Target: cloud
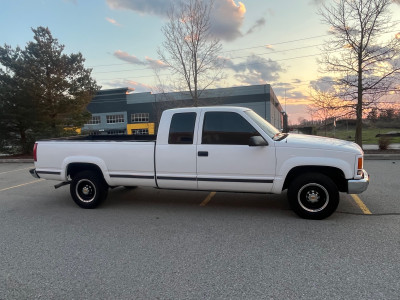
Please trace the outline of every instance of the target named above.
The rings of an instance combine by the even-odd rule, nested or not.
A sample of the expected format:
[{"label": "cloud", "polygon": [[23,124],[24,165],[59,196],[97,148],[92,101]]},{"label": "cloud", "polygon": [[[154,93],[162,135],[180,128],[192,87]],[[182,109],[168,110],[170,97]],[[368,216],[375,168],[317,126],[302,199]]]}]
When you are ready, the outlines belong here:
[{"label": "cloud", "polygon": [[116,26],[121,26],[121,24],[120,24],[115,20],[111,18],[107,17],[105,19],[110,23]]},{"label": "cloud", "polygon": [[[235,2],[235,0],[219,0],[214,2],[214,6],[211,12],[210,18],[211,24],[211,31],[214,36],[222,40],[229,41],[235,40],[237,38],[243,36],[241,30],[246,11],[245,5],[241,2]],[[160,16],[165,17],[172,4],[179,3],[175,0],[106,0],[111,9],[130,10],[140,13]],[[254,29],[263,25],[263,19],[259,19],[250,29]]]},{"label": "cloud", "polygon": [[[267,59],[256,55],[252,55],[246,58],[246,62],[232,66],[231,68],[237,71],[247,72],[247,78],[249,79],[253,79],[258,77],[260,82],[265,81],[263,82],[268,82],[275,81],[279,79],[279,73],[285,71],[279,63],[271,59]],[[246,78],[245,74],[242,79]],[[249,83],[252,81],[250,80]]]},{"label": "cloud", "polygon": [[135,55],[131,55],[126,52],[119,50],[118,50],[114,52],[114,56],[121,60],[122,60],[129,63],[142,65],[146,64],[146,63],[137,58]]},{"label": "cloud", "polygon": [[255,55],[250,55],[252,56],[247,57],[246,61],[242,63],[235,64],[232,60],[223,58],[223,63],[226,68],[234,70],[238,74],[235,74],[235,78],[238,80],[248,84],[264,84],[267,82],[271,82],[276,81],[280,77],[279,73],[284,71],[280,64],[270,59],[266,59]]},{"label": "cloud", "polygon": [[153,67],[158,68],[165,68],[168,66],[165,63],[160,60],[156,60],[146,56],[145,59],[148,64]]},{"label": "cloud", "polygon": [[263,27],[265,25],[266,21],[264,17],[263,17],[259,19],[255,22],[255,23],[246,33],[246,34],[250,34],[254,32],[254,31],[260,27]]},{"label": "cloud", "polygon": [[214,3],[214,8],[211,14],[211,28],[213,35],[223,40],[230,41],[234,40],[239,37],[243,35],[240,30],[243,23],[244,17],[246,10],[245,5],[239,1],[237,5],[234,0],[221,0]]},{"label": "cloud", "polygon": [[316,80],[310,81],[310,86],[315,89],[318,90],[325,92],[330,91],[328,90],[332,89],[335,84],[335,81],[333,77],[328,76],[324,76],[324,77],[319,78]]},{"label": "cloud", "polygon": [[107,0],[109,7],[113,9],[125,9],[147,14],[166,15],[168,10],[175,1],[169,0]]},{"label": "cloud", "polygon": [[304,100],[308,97],[303,92],[298,90],[298,87],[295,85],[302,81],[295,79],[294,79],[292,83],[283,82],[279,82],[272,85],[272,87],[276,94],[280,99],[281,105],[282,103],[283,105],[285,96],[286,96],[287,101],[291,101],[291,103],[296,103],[298,104],[300,100]]},{"label": "cloud", "polygon": [[160,60],[153,59],[147,56],[146,56],[144,60],[139,59],[139,58],[132,54],[130,54],[124,51],[118,50],[116,51],[115,51],[113,55],[120,60],[133,64],[144,66],[147,66],[155,68],[165,68],[168,66]]},{"label": "cloud", "polygon": [[265,45],[265,47],[266,49],[271,51],[275,51],[274,47],[271,45]]}]

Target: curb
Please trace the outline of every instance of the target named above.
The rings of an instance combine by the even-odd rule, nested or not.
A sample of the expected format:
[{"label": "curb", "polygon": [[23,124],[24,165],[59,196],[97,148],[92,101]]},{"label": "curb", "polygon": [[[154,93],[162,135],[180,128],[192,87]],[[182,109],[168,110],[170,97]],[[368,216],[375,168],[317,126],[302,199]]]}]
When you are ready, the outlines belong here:
[{"label": "curb", "polygon": [[364,154],[364,159],[367,160],[400,160],[400,154]]},{"label": "curb", "polygon": [[35,161],[32,159],[0,159],[0,163],[32,163]]}]

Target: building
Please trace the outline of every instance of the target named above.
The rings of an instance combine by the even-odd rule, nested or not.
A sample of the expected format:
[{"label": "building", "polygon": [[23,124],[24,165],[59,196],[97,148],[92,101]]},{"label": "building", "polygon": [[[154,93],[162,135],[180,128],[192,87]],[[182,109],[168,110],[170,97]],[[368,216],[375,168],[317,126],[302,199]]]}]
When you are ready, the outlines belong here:
[{"label": "building", "polygon": [[[189,92],[178,92],[154,94],[149,92],[141,93],[134,93],[130,88],[119,88],[99,91],[89,104],[87,108],[92,115],[92,119],[82,128],[82,132],[88,132],[91,134],[133,134],[137,135],[146,134],[155,134],[162,112],[166,109],[179,107],[192,106],[192,101]],[[276,127],[276,128],[283,129],[285,114],[279,102],[270,85],[259,85],[236,87],[213,89],[204,90],[199,100],[199,106],[204,106],[223,105],[247,107],[253,110]]]}]

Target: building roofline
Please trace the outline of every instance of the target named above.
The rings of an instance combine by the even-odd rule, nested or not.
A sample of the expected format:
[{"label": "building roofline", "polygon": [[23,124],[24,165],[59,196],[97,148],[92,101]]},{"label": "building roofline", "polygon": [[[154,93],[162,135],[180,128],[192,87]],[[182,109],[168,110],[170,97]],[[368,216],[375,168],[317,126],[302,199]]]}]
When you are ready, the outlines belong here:
[{"label": "building roofline", "polygon": [[133,88],[125,87],[121,88],[107,89],[102,89],[97,92],[96,95],[105,95],[116,94],[123,93],[125,94],[133,92],[134,90]]}]

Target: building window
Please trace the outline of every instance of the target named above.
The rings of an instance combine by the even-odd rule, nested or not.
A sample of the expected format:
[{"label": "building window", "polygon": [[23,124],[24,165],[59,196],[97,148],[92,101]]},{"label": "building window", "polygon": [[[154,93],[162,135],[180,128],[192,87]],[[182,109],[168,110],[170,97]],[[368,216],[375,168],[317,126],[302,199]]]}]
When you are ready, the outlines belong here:
[{"label": "building window", "polygon": [[106,134],[111,135],[123,135],[125,134],[125,130],[110,130],[106,132],[108,133]]},{"label": "building window", "polygon": [[131,122],[134,123],[145,123],[149,122],[149,113],[134,113],[136,114],[131,114]]},{"label": "building window", "polygon": [[147,128],[145,129],[132,129],[132,135],[149,135],[148,129]]},{"label": "building window", "polygon": [[88,121],[87,125],[91,125],[100,124],[100,116],[92,116],[92,118]]},{"label": "building window", "polygon": [[123,114],[120,114],[116,115],[108,115],[106,116],[107,124],[119,123],[123,123],[125,122],[124,117],[124,115]]}]

